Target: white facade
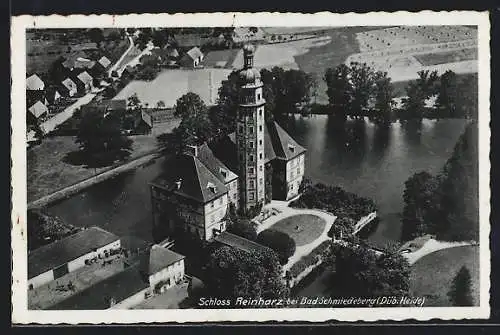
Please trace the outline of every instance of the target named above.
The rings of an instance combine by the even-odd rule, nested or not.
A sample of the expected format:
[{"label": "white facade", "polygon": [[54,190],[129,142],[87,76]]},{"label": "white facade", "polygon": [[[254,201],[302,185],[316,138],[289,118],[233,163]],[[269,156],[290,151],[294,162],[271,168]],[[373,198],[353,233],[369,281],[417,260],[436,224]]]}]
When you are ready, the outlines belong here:
[{"label": "white facade", "polygon": [[162,287],[162,291],[170,288],[173,286],[183,278],[185,273],[185,268],[184,259],[182,259],[149,276],[149,284],[151,289],[154,290],[157,284],[164,281],[164,285]]},{"label": "white facade", "polygon": [[286,199],[290,199],[298,195],[299,187],[303,179],[304,174],[305,170],[305,154],[303,153],[294,158],[290,160],[286,163],[286,177],[287,191],[287,195]]},{"label": "white facade", "polygon": [[237,210],[239,207],[239,193],[238,180],[237,178],[232,181],[225,184],[228,190],[228,201],[234,205]]},{"label": "white facade", "polygon": [[126,309],[131,308],[143,302],[147,297],[150,293],[151,289],[148,287],[125,299],[119,302],[117,302],[108,309]]},{"label": "white facade", "polygon": [[[104,252],[107,251],[119,249],[121,247],[121,243],[119,239],[107,245],[106,245],[79,257],[67,263],[68,273],[76,270],[85,266],[85,261],[91,259],[100,255],[104,256]],[[28,280],[28,284],[29,288],[36,288],[43,285],[48,283],[56,279],[54,276],[53,269],[52,269]]]},{"label": "white facade", "polygon": [[220,197],[213,200],[204,205],[204,216],[205,220],[204,229],[205,227],[204,236],[204,240],[210,240],[213,236],[214,230],[221,231],[219,232],[225,231],[225,222],[223,222],[228,210],[229,205],[228,198],[228,194],[226,193]]}]

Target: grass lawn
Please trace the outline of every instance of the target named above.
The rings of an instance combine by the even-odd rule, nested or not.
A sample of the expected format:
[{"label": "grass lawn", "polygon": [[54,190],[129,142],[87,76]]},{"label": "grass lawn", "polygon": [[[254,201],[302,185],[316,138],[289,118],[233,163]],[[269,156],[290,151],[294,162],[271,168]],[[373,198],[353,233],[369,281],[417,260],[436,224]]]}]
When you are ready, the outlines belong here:
[{"label": "grass lawn", "polygon": [[[75,142],[75,138],[71,136],[60,136],[45,138],[40,145],[34,147],[27,152],[27,198],[28,202],[36,200],[53,192],[88,178],[97,173],[104,172],[107,168],[88,168],[83,165],[73,165],[64,161],[67,154],[78,151],[78,146]],[[133,140],[130,160],[156,149],[157,145],[155,136],[141,135],[129,137]]]},{"label": "grass lawn", "polygon": [[285,218],[279,221],[269,228],[286,233],[295,241],[297,247],[311,243],[323,233],[326,226],[325,220],[317,216],[309,214],[301,214]]},{"label": "grass lawn", "polygon": [[450,306],[447,294],[450,288],[453,279],[461,267],[465,265],[471,273],[472,279],[472,294],[475,304],[479,304],[479,246],[465,246],[461,247],[456,247],[438,251],[428,255],[422,258],[413,265],[410,280],[410,291],[413,296],[426,296],[425,306]]}]

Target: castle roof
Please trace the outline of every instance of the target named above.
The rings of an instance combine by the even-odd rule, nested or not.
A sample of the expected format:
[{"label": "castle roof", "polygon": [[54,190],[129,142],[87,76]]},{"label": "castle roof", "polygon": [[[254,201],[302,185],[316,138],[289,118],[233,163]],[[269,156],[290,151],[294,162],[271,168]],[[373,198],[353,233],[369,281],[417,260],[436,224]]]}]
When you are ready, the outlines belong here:
[{"label": "castle roof", "polygon": [[143,255],[144,257],[141,266],[142,271],[148,275],[152,275],[183,259],[186,257],[168,249],[155,244]]},{"label": "castle roof", "polygon": [[206,143],[198,147],[198,152],[197,157],[218,179],[224,183],[227,183],[239,177],[216,157],[212,151]]},{"label": "castle roof", "polygon": [[[301,146],[282,128],[275,122],[270,122],[267,126],[267,131],[272,144],[272,147],[277,157],[282,159],[289,160],[305,152],[307,150]],[[267,143],[264,144],[267,145]]]},{"label": "castle roof", "polygon": [[199,202],[206,203],[221,196],[228,191],[226,187],[195,155],[182,154],[175,157],[168,163],[169,171],[155,179],[152,184],[174,192],[176,194],[195,200]]}]

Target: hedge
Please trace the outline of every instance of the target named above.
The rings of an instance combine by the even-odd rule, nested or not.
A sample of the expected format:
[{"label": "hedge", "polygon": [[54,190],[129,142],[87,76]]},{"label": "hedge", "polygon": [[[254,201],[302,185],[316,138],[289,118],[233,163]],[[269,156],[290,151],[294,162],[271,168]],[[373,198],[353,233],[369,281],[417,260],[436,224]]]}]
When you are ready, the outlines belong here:
[{"label": "hedge", "polygon": [[288,273],[291,278],[295,278],[306,269],[310,266],[316,264],[321,257],[325,251],[329,249],[332,241],[328,240],[323,242],[314,249],[307,255],[303,257],[291,267]]}]

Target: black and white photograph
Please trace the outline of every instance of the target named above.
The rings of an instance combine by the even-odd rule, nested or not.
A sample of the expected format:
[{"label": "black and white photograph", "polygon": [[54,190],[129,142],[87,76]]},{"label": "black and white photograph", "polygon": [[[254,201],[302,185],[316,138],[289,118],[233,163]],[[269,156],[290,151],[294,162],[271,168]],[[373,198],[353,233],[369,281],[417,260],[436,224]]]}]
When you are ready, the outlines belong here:
[{"label": "black and white photograph", "polygon": [[302,16],[272,20],[273,15],[245,14],[239,25],[230,25],[234,17],[207,14],[199,21],[188,15],[183,20],[169,15],[124,17],[76,17],[20,17],[14,40],[20,51],[13,61],[13,230],[13,303],[18,322],[116,322],[266,320],[360,320],[489,317],[489,27],[487,14],[474,12],[438,13],[379,14]]}]

